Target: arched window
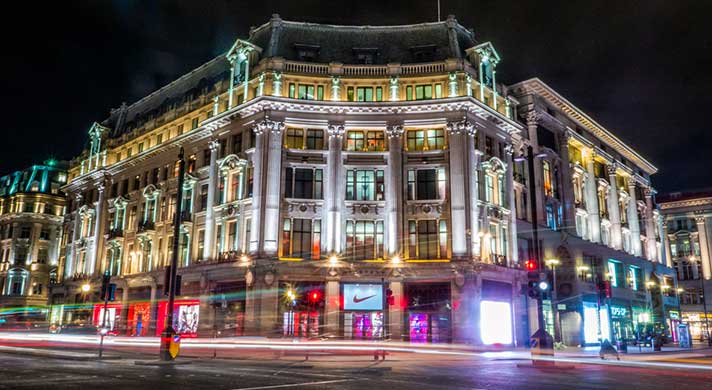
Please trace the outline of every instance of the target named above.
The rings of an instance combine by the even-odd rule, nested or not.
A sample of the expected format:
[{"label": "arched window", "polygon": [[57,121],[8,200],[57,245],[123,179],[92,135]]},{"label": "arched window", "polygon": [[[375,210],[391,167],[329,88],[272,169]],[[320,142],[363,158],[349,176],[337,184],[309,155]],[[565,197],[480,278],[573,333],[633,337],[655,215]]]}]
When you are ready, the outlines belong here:
[{"label": "arched window", "polygon": [[7,285],[6,291],[8,295],[24,295],[27,281],[29,274],[26,270],[20,269],[13,269],[8,272]]}]

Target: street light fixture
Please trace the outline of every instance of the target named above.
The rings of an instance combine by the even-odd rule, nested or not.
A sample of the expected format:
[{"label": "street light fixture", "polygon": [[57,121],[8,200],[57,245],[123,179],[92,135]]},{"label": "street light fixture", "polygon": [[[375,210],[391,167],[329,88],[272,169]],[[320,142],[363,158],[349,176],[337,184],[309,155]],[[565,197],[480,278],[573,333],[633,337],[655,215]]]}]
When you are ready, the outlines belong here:
[{"label": "street light fixture", "polygon": [[84,293],[88,293],[91,289],[91,285],[88,283],[84,283],[81,287],[81,291]]},{"label": "street light fixture", "polygon": [[339,261],[338,256],[337,256],[334,254],[332,254],[329,258],[329,265],[333,267],[337,266]]}]

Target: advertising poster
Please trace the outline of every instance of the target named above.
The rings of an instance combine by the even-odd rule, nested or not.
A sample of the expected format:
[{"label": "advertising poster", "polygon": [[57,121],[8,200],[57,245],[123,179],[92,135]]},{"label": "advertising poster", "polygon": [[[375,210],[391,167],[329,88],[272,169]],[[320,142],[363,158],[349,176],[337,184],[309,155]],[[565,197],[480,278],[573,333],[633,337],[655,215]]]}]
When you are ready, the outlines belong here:
[{"label": "advertising poster", "polygon": [[[174,309],[173,326],[177,333],[184,337],[197,337],[199,320],[200,300],[178,300],[174,302]],[[156,335],[160,336],[163,331],[167,313],[168,301],[159,301],[158,315],[156,327]]]},{"label": "advertising poster", "polygon": [[343,291],[343,310],[364,311],[379,311],[383,309],[383,288],[381,284],[344,284]]},{"label": "advertising poster", "polygon": [[[117,333],[116,325],[118,322],[121,314],[122,304],[107,304],[106,328],[109,330],[108,334],[116,335]],[[94,325],[100,328],[104,323],[104,304],[98,304],[94,305],[93,320]]]}]

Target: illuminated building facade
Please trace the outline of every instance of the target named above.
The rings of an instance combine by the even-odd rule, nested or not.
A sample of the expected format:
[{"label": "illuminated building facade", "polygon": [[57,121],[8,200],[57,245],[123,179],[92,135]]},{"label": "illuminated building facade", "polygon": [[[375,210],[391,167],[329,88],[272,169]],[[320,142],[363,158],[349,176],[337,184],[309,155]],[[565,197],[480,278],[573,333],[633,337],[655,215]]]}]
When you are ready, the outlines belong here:
[{"label": "illuminated building facade", "polygon": [[[119,332],[134,335],[154,335],[162,329],[164,268],[171,257],[173,240],[179,239],[181,290],[178,300],[176,325],[186,333],[211,335],[214,323],[223,335],[329,336],[350,339],[377,339],[385,336],[410,341],[520,344],[529,337],[526,299],[519,294],[524,272],[519,267],[513,202],[512,139],[524,129],[513,117],[517,103],[495,78],[499,56],[490,43],[476,43],[473,32],[458,24],[453,16],[442,22],[402,26],[335,26],[285,21],[275,14],[269,22],[251,31],[248,40],[238,39],[230,50],[134,104],[113,110],[109,118],[89,128],[89,148],[71,162],[66,245],[64,249],[63,289],[54,292],[53,301],[97,301],[98,277],[107,270],[118,287],[114,321]],[[187,168],[182,210],[176,210],[177,158],[180,147],[186,150]],[[180,237],[171,236],[174,217],[182,220]],[[76,292],[88,282],[93,288],[85,297]]]},{"label": "illuminated building facade", "polygon": [[[13,327],[30,322],[44,321],[46,314],[46,305],[50,286],[58,280],[58,268],[65,202],[64,194],[60,189],[67,181],[67,164],[49,160],[44,163],[0,177],[0,306],[6,314],[3,326]],[[18,308],[16,313],[11,308]]]},{"label": "illuminated building facade", "polygon": [[[662,326],[673,341],[677,339],[676,329],[680,319],[674,270],[665,254],[663,221],[654,199],[655,192],[650,177],[657,169],[614,135],[538,78],[514,84],[508,88],[519,102],[518,111],[519,119],[525,123],[524,130],[514,136],[516,162],[514,166],[514,196],[520,234],[518,238],[519,258],[531,257],[531,207],[536,206],[541,246],[540,250],[555,285],[546,313],[547,326],[556,339],[573,346],[598,343],[600,335],[612,341],[633,340],[637,331]],[[534,155],[534,178],[529,178],[526,155],[530,144]],[[599,299],[599,281],[610,283],[610,297]],[[536,192],[536,205],[531,205],[529,193],[532,187]]]},{"label": "illuminated building facade", "polygon": [[707,339],[708,328],[712,323],[710,300],[704,305],[708,293],[712,293],[712,259],[711,255],[712,243],[711,239],[712,231],[712,191],[699,191],[695,192],[678,192],[661,195],[657,198],[660,208],[665,220],[665,233],[667,240],[667,252],[673,267],[677,273],[681,315],[682,320],[690,326],[690,333],[693,339]]}]

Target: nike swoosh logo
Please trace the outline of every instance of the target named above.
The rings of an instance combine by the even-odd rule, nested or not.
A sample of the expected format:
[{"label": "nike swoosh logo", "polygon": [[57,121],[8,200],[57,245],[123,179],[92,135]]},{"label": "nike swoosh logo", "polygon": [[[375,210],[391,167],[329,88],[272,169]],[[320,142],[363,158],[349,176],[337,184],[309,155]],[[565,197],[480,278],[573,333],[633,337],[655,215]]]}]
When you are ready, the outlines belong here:
[{"label": "nike swoosh logo", "polygon": [[368,297],[359,298],[355,295],[354,294],[353,301],[355,303],[359,303],[366,300],[371,298],[377,295],[366,296]]}]

